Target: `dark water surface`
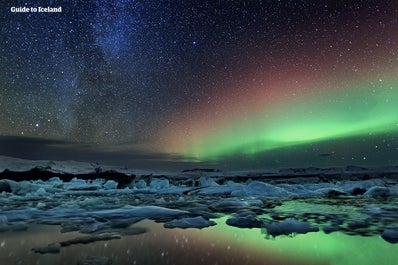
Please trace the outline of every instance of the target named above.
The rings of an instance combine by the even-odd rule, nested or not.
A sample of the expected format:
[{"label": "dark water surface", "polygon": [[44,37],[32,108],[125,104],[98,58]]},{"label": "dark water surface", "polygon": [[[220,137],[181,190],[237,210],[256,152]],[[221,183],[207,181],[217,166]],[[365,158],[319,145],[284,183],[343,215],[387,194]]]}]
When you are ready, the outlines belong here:
[{"label": "dark water surface", "polygon": [[88,244],[79,244],[61,248],[60,252],[56,254],[37,254],[32,251],[32,247],[45,247],[50,243],[59,242],[83,236],[77,232],[61,233],[59,226],[32,225],[27,231],[13,232],[5,232],[0,234],[0,265],[6,265],[22,264],[31,265],[77,264],[89,256],[104,256],[112,260],[112,264],[116,265],[133,264],[202,264],[226,265],[259,264],[275,265],[304,264],[310,265],[325,264],[339,265],[348,264],[395,264],[398,259],[398,244],[389,244],[377,236],[367,237],[351,236],[338,232],[326,235],[322,232],[310,233],[303,235],[277,237],[273,239],[267,239],[266,232],[262,229],[241,229],[229,226],[225,224],[227,217],[216,219],[218,225],[204,229],[165,229],[162,224],[147,220],[138,223],[133,226],[148,228],[148,232],[143,234],[127,236],[117,239],[106,241],[100,241]]}]

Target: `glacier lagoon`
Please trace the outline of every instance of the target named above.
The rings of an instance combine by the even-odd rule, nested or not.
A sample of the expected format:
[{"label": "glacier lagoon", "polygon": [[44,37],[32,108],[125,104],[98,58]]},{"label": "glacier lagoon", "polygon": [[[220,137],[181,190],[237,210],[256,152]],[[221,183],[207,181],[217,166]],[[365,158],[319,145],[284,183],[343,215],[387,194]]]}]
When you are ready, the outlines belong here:
[{"label": "glacier lagoon", "polygon": [[[8,231],[0,234],[0,258],[3,264],[11,265],[22,264],[32,265],[69,264],[112,264],[116,265],[133,264],[232,264],[315,264],[345,265],[350,264],[393,264],[398,258],[398,245],[390,244],[386,242],[378,236],[363,237],[358,235],[352,236],[339,232],[328,234],[318,232],[268,238],[265,229],[258,228],[246,229],[238,228],[226,225],[227,216],[215,220],[218,225],[199,230],[194,228],[184,229],[177,228],[171,229],[165,229],[162,224],[147,220],[141,221],[132,226],[143,227],[149,230],[144,234],[124,236],[118,239],[73,245],[63,248],[58,253],[42,254],[34,253],[31,248],[83,236],[77,232],[61,233],[59,227],[38,225],[32,227],[25,231],[13,232]],[[89,263],[90,257],[96,257],[96,263]]]},{"label": "glacier lagoon", "polygon": [[397,168],[369,169],[354,167],[339,169],[289,169],[274,173],[252,173],[209,171],[197,171],[151,174],[124,169],[110,168],[85,163],[2,159],[0,186],[0,260],[6,265],[21,264],[81,264],[294,264],[393,264],[398,258],[398,181]]}]

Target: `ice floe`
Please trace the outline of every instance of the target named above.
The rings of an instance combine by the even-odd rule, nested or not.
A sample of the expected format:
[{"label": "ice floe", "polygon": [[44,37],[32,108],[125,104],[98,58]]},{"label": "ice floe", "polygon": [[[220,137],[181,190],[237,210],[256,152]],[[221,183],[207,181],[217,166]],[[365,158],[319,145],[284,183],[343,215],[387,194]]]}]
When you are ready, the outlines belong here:
[{"label": "ice floe", "polygon": [[290,235],[294,233],[300,234],[304,234],[310,232],[315,232],[319,231],[319,228],[317,227],[312,226],[305,222],[301,222],[293,218],[286,218],[288,219],[278,222],[274,221],[268,222],[264,222],[263,226],[267,229],[268,234],[275,237],[275,236],[284,235]]},{"label": "ice floe", "polygon": [[[144,219],[149,219],[164,223],[166,228],[202,228],[215,225],[213,219],[227,214],[231,215],[226,221],[228,225],[243,228],[265,228],[270,236],[286,235],[318,231],[320,227],[327,233],[339,231],[349,234],[370,235],[378,235],[383,231],[382,238],[391,243],[395,242],[398,225],[390,222],[398,217],[398,171],[397,167],[370,169],[355,167],[325,169],[317,168],[289,169],[266,173],[258,172],[225,172],[210,169],[204,170],[196,169],[191,171],[154,173],[71,161],[30,161],[0,156],[0,200],[0,231],[23,231],[33,224],[42,224],[59,225],[62,232],[76,231],[94,236],[100,233],[116,233],[120,236],[145,232],[134,227],[136,223]],[[37,252],[56,251],[58,245],[54,244]]]},{"label": "ice floe", "polygon": [[48,244],[46,247],[37,247],[32,249],[34,252],[42,254],[51,253],[58,253],[62,247],[66,247],[71,245],[80,244],[86,244],[98,241],[106,241],[114,239],[120,239],[121,237],[122,236],[117,233],[102,233],[94,235],[81,237],[79,237],[65,241],[53,243]]},{"label": "ice floe", "polygon": [[388,229],[384,231],[383,232],[381,235],[382,238],[388,242],[394,244],[398,243],[398,231],[389,229]]},{"label": "ice floe", "polygon": [[208,220],[207,220],[201,216],[197,216],[199,217],[194,217],[184,218],[173,220],[165,223],[164,226],[166,228],[180,228],[184,229],[191,228],[197,228],[201,229],[207,227],[216,225],[216,222]]}]

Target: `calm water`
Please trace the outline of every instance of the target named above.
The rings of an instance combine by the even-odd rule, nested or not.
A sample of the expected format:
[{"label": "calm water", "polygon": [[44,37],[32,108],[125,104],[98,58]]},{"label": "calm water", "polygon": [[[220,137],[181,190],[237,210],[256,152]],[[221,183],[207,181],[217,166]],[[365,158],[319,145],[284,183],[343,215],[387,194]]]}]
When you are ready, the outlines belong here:
[{"label": "calm water", "polygon": [[371,237],[349,236],[338,232],[326,235],[322,232],[312,233],[290,237],[285,236],[274,239],[266,239],[266,231],[259,229],[241,229],[229,226],[225,224],[226,217],[215,220],[219,225],[201,230],[195,229],[164,229],[162,224],[146,220],[133,225],[148,228],[148,232],[144,234],[128,236],[109,241],[101,241],[85,245],[80,244],[61,248],[60,254],[37,254],[30,251],[34,247],[43,247],[50,243],[63,241],[82,236],[78,232],[64,233],[59,233],[60,228],[56,226],[33,226],[26,231],[20,232],[6,232],[0,234],[0,265],[26,264],[33,265],[76,264],[88,256],[105,256],[111,258],[114,265],[153,264],[209,264],[220,265],[265,264],[269,265],[276,264],[301,264],[305,265],[328,264],[336,265],[355,264],[367,265],[380,264],[393,265],[398,259],[398,244],[394,245],[388,243],[377,236]]}]

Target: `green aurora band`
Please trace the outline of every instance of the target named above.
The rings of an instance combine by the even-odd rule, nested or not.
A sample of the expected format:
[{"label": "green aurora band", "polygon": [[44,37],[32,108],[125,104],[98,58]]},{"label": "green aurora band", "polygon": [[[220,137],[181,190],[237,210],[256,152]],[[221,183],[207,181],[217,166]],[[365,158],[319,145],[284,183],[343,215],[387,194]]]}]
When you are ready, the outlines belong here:
[{"label": "green aurora band", "polygon": [[253,111],[250,117],[239,118],[232,121],[225,122],[210,132],[205,133],[200,139],[195,139],[185,150],[185,156],[194,157],[200,160],[215,160],[221,157],[237,154],[252,155],[261,152],[298,145],[302,145],[336,139],[343,139],[351,137],[361,137],[372,136],[385,133],[393,133],[398,132],[398,80],[394,78],[384,80],[380,79],[369,82],[365,82],[343,86],[338,89],[316,90],[309,96],[296,97],[284,100],[275,107],[268,108],[265,105],[262,111]]}]

